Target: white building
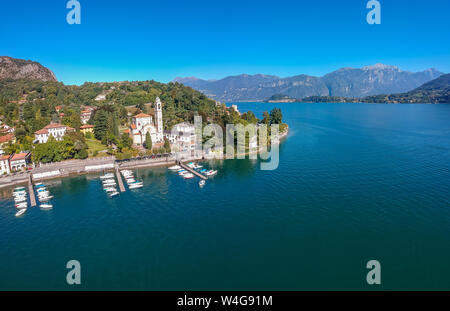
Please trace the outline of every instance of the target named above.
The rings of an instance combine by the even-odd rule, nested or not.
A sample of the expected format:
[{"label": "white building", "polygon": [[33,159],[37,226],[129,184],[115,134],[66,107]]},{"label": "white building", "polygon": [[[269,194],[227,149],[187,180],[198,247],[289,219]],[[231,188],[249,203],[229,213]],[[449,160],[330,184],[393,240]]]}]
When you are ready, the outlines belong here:
[{"label": "white building", "polygon": [[173,127],[172,131],[166,131],[164,135],[174,147],[175,147],[176,151],[183,152],[189,151],[193,153],[195,149],[196,137],[195,130],[195,126],[186,122],[178,124]]},{"label": "white building", "polygon": [[25,169],[30,161],[31,153],[27,152],[22,152],[24,153],[14,154],[10,159],[10,163],[11,171],[17,171]]},{"label": "white building", "polygon": [[152,115],[141,113],[132,117],[132,123],[130,127],[130,135],[133,140],[133,143],[137,145],[143,145],[145,142],[146,134],[149,132],[153,143],[159,143],[163,142],[164,136],[163,129],[162,108],[162,104],[158,96],[154,105],[155,113],[154,120]]},{"label": "white building", "polygon": [[36,132],[35,133],[35,139],[40,143],[45,143],[49,140],[50,135],[54,137],[57,141],[61,141],[64,136],[67,132],[74,131],[76,130],[65,125],[54,123],[48,125],[42,129]]},{"label": "white building", "polygon": [[0,175],[9,174],[10,174],[11,170],[10,169],[10,157],[9,155],[5,155],[5,156],[0,157]]}]

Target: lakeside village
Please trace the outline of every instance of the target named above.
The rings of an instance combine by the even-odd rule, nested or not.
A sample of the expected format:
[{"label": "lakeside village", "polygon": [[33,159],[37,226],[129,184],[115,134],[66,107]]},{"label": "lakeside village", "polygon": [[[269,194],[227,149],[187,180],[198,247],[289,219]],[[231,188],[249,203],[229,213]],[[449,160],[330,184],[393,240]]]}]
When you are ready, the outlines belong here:
[{"label": "lakeside village", "polygon": [[[174,157],[172,151],[184,155],[184,160],[189,159],[193,160],[197,138],[194,124],[187,122],[177,123],[171,131],[165,131],[163,124],[163,109],[161,100],[157,97],[155,103],[151,104],[154,113],[147,113],[137,110],[135,115],[130,115],[130,122],[122,131],[119,142],[115,140],[106,138],[106,145],[102,145],[102,141],[96,140],[98,131],[102,131],[109,120],[105,124],[98,122],[99,118],[93,120],[93,116],[96,112],[96,108],[83,106],[80,115],[80,127],[76,129],[60,122],[52,122],[34,133],[34,139],[31,145],[34,151],[26,151],[14,152],[17,148],[15,129],[3,123],[0,124],[2,136],[0,136],[0,174],[6,176],[20,172],[27,172],[28,189],[20,187],[14,189],[13,194],[15,206],[18,210],[15,217],[21,217],[26,213],[29,201],[32,207],[39,205],[42,210],[51,210],[53,206],[50,201],[53,197],[46,186],[41,182],[34,182],[34,180],[41,180],[54,177],[59,177],[60,171],[45,171],[40,173],[32,174],[36,169],[42,167],[42,163],[35,163],[41,159],[48,163],[47,159],[56,159],[53,155],[63,155],[55,160],[61,161],[67,159],[64,155],[70,149],[75,153],[74,159],[82,160],[91,157],[94,162],[100,152],[112,155],[116,149],[125,149],[129,153],[127,158],[114,157],[107,163],[102,160],[95,165],[91,165],[89,171],[100,171],[115,170],[115,173],[106,173],[100,177],[102,188],[108,196],[112,198],[127,190],[125,184],[129,190],[141,189],[144,185],[142,181],[136,179],[132,170],[124,168],[119,170],[118,162],[128,161],[139,154],[148,160],[157,159],[163,155],[166,164],[173,163],[168,169],[185,179],[200,178],[199,187],[205,186],[207,179],[217,174],[217,170],[207,169],[192,161],[186,164]],[[273,110],[270,115],[266,113],[262,122],[270,123],[270,119],[281,123],[281,111]],[[91,142],[87,149],[80,146],[70,145],[69,139],[74,140],[81,136],[86,141]],[[65,114],[61,112],[62,106],[56,106],[60,119],[64,120]],[[233,105],[230,111],[241,116],[237,106]],[[248,141],[248,151],[255,142]],[[89,150],[92,146],[94,141],[96,150]],[[101,151],[107,144],[109,149]],[[287,125],[284,130],[287,134]],[[204,153],[201,158],[206,158]],[[172,162],[168,161],[172,156]]]}]

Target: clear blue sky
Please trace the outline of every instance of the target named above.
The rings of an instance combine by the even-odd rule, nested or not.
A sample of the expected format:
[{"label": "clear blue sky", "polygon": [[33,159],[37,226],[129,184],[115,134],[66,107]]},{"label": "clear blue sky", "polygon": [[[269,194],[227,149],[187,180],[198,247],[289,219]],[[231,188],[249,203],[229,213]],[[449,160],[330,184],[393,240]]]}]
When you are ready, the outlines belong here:
[{"label": "clear blue sky", "polygon": [[82,25],[68,25],[66,21],[66,0],[23,1],[2,1],[0,8],[0,54],[37,61],[53,70],[59,80],[67,84],[78,84],[88,81],[154,80],[166,82],[178,76],[195,76],[208,79],[244,73],[252,74],[261,73],[288,76],[299,74],[321,75],[342,67],[359,67],[379,62],[398,66],[406,70],[416,71],[434,67],[444,72],[450,72],[450,0],[380,0],[382,7],[382,25],[368,25],[366,21],[366,0],[280,0],[274,1],[256,0],[182,0],[160,1],[148,0],[79,0],[82,6]]}]

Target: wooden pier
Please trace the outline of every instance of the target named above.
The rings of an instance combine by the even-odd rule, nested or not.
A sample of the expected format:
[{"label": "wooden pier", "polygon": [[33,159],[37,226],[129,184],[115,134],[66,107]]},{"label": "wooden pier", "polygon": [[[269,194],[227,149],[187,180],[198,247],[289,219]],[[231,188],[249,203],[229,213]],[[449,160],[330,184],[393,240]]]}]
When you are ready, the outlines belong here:
[{"label": "wooden pier", "polygon": [[118,167],[116,164],[115,169],[115,171],[119,186],[121,192],[125,192],[126,191],[124,186],[123,181]]},{"label": "wooden pier", "polygon": [[179,165],[184,169],[195,175],[200,178],[204,180],[206,180],[209,178],[191,168],[188,166],[184,164],[180,161],[179,160]]},{"label": "wooden pier", "polygon": [[29,174],[28,179],[28,186],[30,201],[31,207],[36,207],[37,205],[34,189],[33,185],[32,180],[31,174]]}]

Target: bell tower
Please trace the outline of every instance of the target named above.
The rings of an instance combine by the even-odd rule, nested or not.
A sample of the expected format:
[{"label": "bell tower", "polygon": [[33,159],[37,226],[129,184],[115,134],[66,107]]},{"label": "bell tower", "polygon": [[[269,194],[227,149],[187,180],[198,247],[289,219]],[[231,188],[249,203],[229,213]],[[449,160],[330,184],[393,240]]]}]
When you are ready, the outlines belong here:
[{"label": "bell tower", "polygon": [[155,115],[156,127],[157,135],[160,141],[164,140],[163,139],[163,127],[162,108],[162,104],[159,97],[156,98],[155,107]]}]

